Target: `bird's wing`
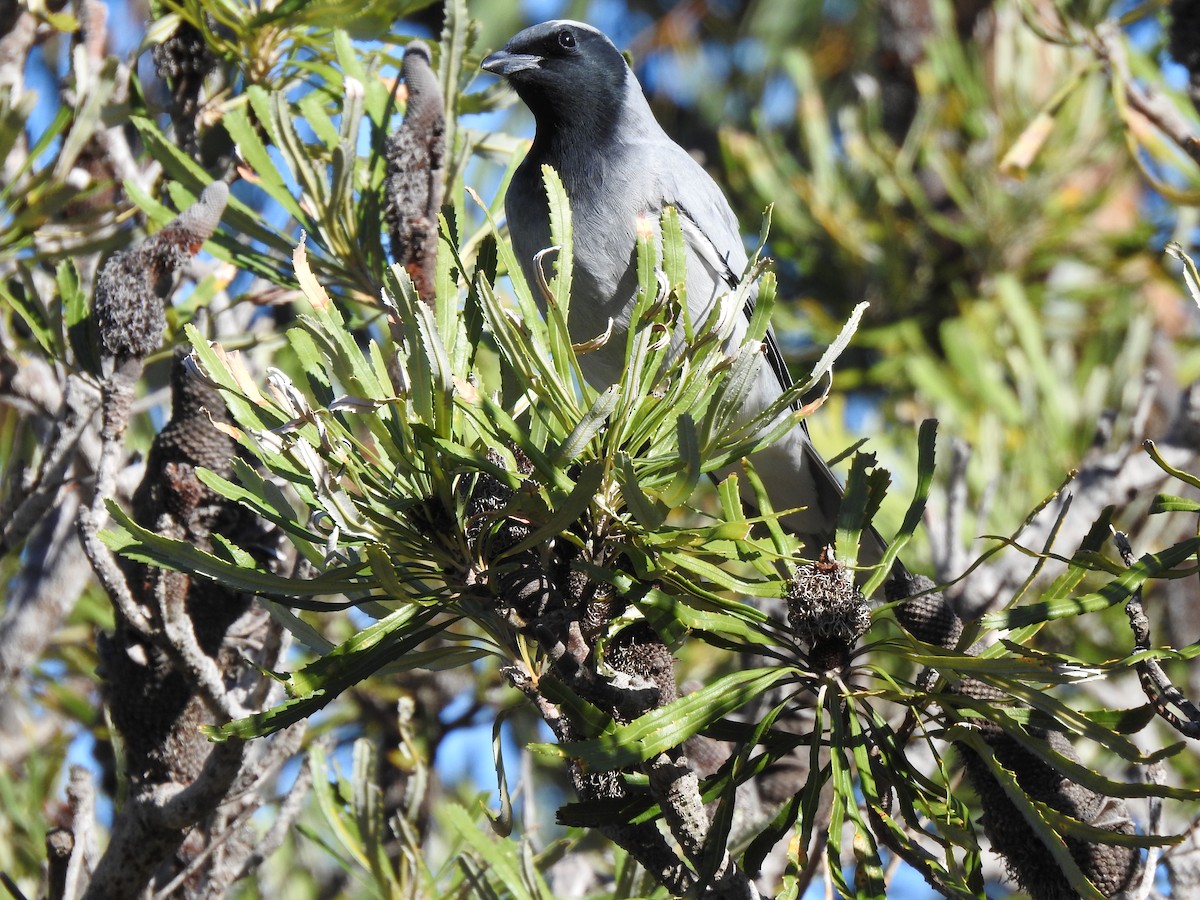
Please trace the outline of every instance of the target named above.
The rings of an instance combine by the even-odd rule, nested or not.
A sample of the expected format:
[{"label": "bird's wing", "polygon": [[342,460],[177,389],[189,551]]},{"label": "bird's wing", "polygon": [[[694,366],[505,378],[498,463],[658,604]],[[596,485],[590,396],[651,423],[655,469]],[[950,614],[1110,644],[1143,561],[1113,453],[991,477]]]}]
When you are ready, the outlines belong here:
[{"label": "bird's wing", "polygon": [[[748,262],[737,220],[719,187],[694,159],[674,144],[669,164],[662,167],[660,175],[661,205],[673,205],[679,212],[685,242],[696,258],[719,277],[730,290],[735,289]],[[804,436],[803,445],[804,463],[817,495],[815,499],[820,510],[833,511],[839,507],[844,489],[826,461],[812,444],[806,421],[798,423]],[[791,387],[793,381],[772,329],[768,328],[764,340],[764,354],[781,392]],[[872,526],[870,533],[874,543],[870,555],[877,557],[886,545]],[[744,310],[748,322],[753,315],[756,292],[750,292]]]},{"label": "bird's wing", "polygon": [[[676,145],[671,164],[663,168],[660,185],[662,205],[672,205],[679,211],[685,241],[696,257],[719,277],[730,290],[736,287],[748,262],[738,222],[724,195],[714,181],[690,155]],[[778,383],[781,392],[791,387],[793,382],[772,329],[768,328],[764,340],[764,351],[767,362]],[[753,316],[756,292],[750,291],[743,309],[748,323]]]}]

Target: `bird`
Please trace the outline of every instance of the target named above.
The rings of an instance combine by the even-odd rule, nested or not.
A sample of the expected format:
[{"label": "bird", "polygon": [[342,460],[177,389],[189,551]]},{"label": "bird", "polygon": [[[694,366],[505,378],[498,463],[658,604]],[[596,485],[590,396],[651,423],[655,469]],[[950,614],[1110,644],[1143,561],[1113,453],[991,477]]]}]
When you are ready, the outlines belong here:
[{"label": "bird", "polygon": [[[504,79],[533,114],[536,132],[529,150],[512,177],[505,198],[505,215],[513,248],[528,284],[535,285],[538,253],[551,245],[549,214],[541,167],[548,164],[558,173],[571,205],[574,260],[568,326],[573,343],[584,343],[612,329],[608,340],[578,359],[583,377],[599,391],[619,380],[637,289],[636,238],[639,219],[657,221],[666,205],[677,209],[686,246],[686,296],[692,322],[703,322],[717,301],[736,286],[749,261],[737,219],[721,188],[689,152],[669,137],[654,115],[637,78],[614,43],[602,31],[579,21],[558,19],[527,27],[481,61],[481,69]],[[813,444],[803,419],[777,442],[750,457],[775,510],[793,510],[781,520],[815,553],[832,540],[843,487]],[[764,340],[764,360],[741,416],[747,422],[793,384],[772,330]],[[734,350],[744,341],[753,308],[753,296],[727,343]],[[676,350],[683,351],[682,327],[672,338]]]}]

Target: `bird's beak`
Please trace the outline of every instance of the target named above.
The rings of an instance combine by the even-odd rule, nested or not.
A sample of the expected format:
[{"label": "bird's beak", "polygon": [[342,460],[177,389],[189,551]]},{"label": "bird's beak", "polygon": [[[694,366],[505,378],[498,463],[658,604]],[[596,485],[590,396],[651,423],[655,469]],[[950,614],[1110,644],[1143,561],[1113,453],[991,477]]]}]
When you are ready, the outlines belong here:
[{"label": "bird's beak", "polygon": [[507,78],[519,72],[539,68],[544,58],[540,56],[529,54],[518,54],[510,53],[504,50],[499,50],[486,57],[481,64],[482,69],[496,75]]}]

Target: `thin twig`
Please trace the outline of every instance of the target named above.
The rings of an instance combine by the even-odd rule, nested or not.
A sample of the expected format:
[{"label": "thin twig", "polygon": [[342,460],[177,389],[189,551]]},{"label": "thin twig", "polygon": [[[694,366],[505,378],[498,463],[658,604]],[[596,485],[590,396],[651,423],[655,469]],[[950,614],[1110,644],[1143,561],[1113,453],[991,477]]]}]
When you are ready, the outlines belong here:
[{"label": "thin twig", "polygon": [[[1200,738],[1200,709],[1175,686],[1157,660],[1149,657],[1137,662],[1136,668],[1144,693],[1157,714],[1183,735],[1190,738]],[[1142,591],[1140,586],[1129,598],[1125,609],[1134,637],[1133,651],[1137,653],[1150,650],[1152,646],[1150,624],[1142,603]],[[1127,537],[1124,533],[1114,530],[1113,535],[1119,553],[1126,566],[1133,566],[1134,555]],[[1169,708],[1168,703],[1183,713],[1183,718]]]},{"label": "thin twig", "polygon": [[225,845],[258,810],[254,805],[244,809],[215,836],[209,842],[200,852],[195,855],[167,885],[154,894],[154,900],[164,900],[169,897],[175,896],[175,892],[207,862],[216,851]]},{"label": "thin twig", "polygon": [[81,882],[84,876],[90,874],[95,862],[95,839],[93,829],[95,818],[95,790],[90,774],[86,768],[77,765],[71,767],[67,796],[70,805],[72,834],[74,838],[74,847],[67,868],[63,896],[67,900],[74,900],[78,895]]},{"label": "thin twig", "polygon": [[31,492],[22,498],[15,509],[0,511],[4,523],[0,531],[0,554],[4,554],[22,542],[28,533],[41,519],[46,510],[55,502],[63,489],[66,473],[76,456],[76,450],[86,429],[100,404],[100,394],[77,375],[71,374],[67,379],[60,415],[62,419],[61,427],[57,428],[53,443],[41,461],[35,485]]},{"label": "thin twig", "polygon": [[1151,85],[1140,86],[1134,79],[1130,71],[1118,24],[1114,19],[1100,24],[1095,30],[1092,45],[1094,52],[1111,66],[1128,105],[1147,119],[1175,143],[1196,163],[1200,165],[1200,143],[1192,132],[1191,126],[1170,101]]},{"label": "thin twig", "polygon": [[235,881],[252,873],[271,855],[282,846],[303,809],[314,775],[312,768],[312,756],[300,770],[292,786],[289,790],[270,829],[257,844],[250,855],[243,861]]},{"label": "thin twig", "polygon": [[224,680],[215,660],[201,649],[195,635],[192,620],[185,608],[187,591],[180,586],[180,581],[187,576],[170,577],[166,570],[157,570],[155,586],[156,602],[161,612],[164,635],[174,658],[188,673],[211,710],[223,719],[222,724],[240,717],[244,712],[234,708],[232,700],[225,688]]},{"label": "thin twig", "polygon": [[114,494],[116,475],[123,451],[122,438],[127,427],[134,389],[143,369],[142,359],[135,357],[125,357],[115,360],[114,370],[104,386],[102,408],[101,449],[91,503],[81,506],[79,513],[79,529],[85,551],[101,583],[121,614],[136,633],[151,638],[158,632],[134,598],[128,584],[115,559],[99,538],[99,531],[108,517],[103,502]]}]

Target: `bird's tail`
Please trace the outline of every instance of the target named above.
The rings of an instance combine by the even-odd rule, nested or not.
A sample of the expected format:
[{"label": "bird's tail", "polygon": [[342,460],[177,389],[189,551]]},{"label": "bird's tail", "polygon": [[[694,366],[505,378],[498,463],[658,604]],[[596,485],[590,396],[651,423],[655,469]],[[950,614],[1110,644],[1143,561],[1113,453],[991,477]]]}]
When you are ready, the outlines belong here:
[{"label": "bird's tail", "polygon": [[[825,534],[803,536],[807,547],[816,554],[827,544],[832,541],[844,491],[842,484],[825,460],[806,438],[803,451],[805,455],[803,470],[809,474],[815,490],[815,501],[829,527]],[[875,526],[869,524],[863,531],[860,539],[858,564],[862,566],[876,566],[883,560],[888,544]],[[906,570],[898,558],[892,565],[892,575],[903,574]]]}]

